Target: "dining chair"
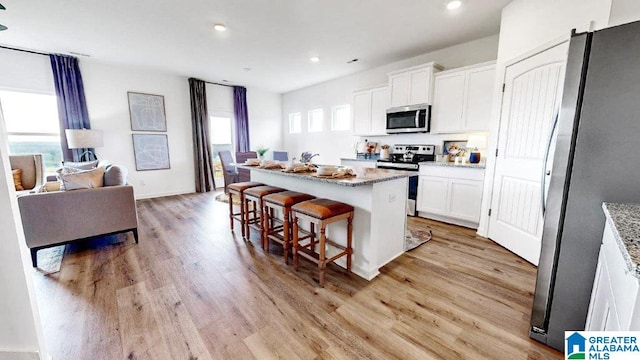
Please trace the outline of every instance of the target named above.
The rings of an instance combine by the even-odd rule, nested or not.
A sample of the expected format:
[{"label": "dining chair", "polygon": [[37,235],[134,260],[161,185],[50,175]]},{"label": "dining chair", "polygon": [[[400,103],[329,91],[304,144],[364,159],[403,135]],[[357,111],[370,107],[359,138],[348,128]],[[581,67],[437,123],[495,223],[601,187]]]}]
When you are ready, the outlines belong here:
[{"label": "dining chair", "polygon": [[224,189],[225,193],[228,193],[228,185],[234,183],[239,182],[239,176],[238,169],[231,165],[234,161],[232,155],[230,151],[220,151],[218,153],[221,163],[223,171],[224,183]]},{"label": "dining chair", "polygon": [[284,151],[273,151],[273,160],[280,161],[288,161],[288,152]]},{"label": "dining chair", "polygon": [[[256,158],[257,158],[257,153],[253,151],[248,151],[250,152],[236,152],[236,163],[240,164],[245,162],[247,159]],[[250,171],[245,169],[237,169],[238,177],[238,181],[241,182],[247,182],[251,180],[250,173]]]}]

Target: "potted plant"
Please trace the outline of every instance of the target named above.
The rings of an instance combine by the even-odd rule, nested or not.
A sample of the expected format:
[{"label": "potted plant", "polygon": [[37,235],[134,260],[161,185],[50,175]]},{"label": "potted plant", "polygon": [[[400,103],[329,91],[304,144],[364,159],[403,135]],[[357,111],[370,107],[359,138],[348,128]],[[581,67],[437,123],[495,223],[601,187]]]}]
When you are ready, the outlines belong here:
[{"label": "potted plant", "polygon": [[259,146],[256,150],[257,156],[258,154],[258,158],[262,160],[263,159],[265,154],[265,153],[270,149],[263,146]]}]

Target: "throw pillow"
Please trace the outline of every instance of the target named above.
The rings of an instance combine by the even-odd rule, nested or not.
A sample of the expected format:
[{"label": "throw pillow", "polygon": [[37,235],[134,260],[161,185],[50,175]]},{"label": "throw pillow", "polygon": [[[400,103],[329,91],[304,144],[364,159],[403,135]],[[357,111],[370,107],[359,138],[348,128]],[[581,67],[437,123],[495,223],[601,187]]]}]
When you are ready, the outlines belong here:
[{"label": "throw pillow", "polygon": [[68,167],[83,170],[90,170],[96,168],[98,163],[98,160],[93,160],[95,161],[77,162],[65,161],[63,164],[64,167]]},{"label": "throw pillow", "polygon": [[25,189],[22,185],[22,169],[14,169],[13,168],[12,173],[15,189],[17,191],[22,191]]},{"label": "throw pillow", "polygon": [[100,167],[90,170],[84,170],[73,173],[69,173],[61,172],[60,176],[64,185],[64,189],[67,191],[79,189],[86,189],[102,187],[103,185],[104,173],[104,169]]},{"label": "throw pillow", "polygon": [[128,172],[126,168],[122,166],[116,165],[112,165],[105,169],[104,178],[104,186],[113,186],[126,185],[127,183],[126,177]]}]

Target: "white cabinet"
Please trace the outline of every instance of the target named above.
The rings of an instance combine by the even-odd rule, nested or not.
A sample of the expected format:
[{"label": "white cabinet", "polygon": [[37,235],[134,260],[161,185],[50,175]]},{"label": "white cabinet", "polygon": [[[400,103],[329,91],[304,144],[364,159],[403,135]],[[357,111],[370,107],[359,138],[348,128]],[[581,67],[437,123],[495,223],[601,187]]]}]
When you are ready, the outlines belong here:
[{"label": "white cabinet", "polygon": [[478,131],[488,131],[490,123],[495,76],[495,62],[490,62],[441,72],[434,75],[434,97],[432,107],[432,133],[454,133]]},{"label": "white cabinet", "polygon": [[640,330],[640,303],[639,290],[640,280],[630,272],[624,259],[610,223],[607,221],[605,227],[592,293],[585,329],[591,331],[635,331]]},{"label": "white cabinet", "polygon": [[376,168],[377,166],[377,161],[375,160],[357,160],[341,159],[341,164],[342,166],[357,167],[363,167]]},{"label": "white cabinet", "polygon": [[354,92],[352,96],[352,112],[354,135],[386,135],[385,131],[386,125],[386,110],[389,106],[389,93],[387,85]]},{"label": "white cabinet", "polygon": [[484,176],[484,169],[443,166],[437,166],[421,165],[418,189],[417,208],[420,216],[473,228],[477,228],[479,222]]},{"label": "white cabinet", "polygon": [[433,80],[434,73],[439,71],[443,68],[439,65],[432,62],[392,72],[388,74],[389,78],[390,106],[395,107],[420,104],[432,104]]}]

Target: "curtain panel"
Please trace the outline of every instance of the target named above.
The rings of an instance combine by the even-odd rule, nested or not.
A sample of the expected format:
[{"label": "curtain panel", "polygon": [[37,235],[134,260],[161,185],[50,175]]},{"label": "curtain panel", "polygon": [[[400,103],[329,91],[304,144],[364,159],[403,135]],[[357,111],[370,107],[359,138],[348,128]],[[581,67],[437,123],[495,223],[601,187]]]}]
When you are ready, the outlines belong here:
[{"label": "curtain panel", "polygon": [[57,99],[60,127],[60,138],[63,156],[63,161],[80,161],[80,155],[86,151],[94,152],[93,148],[83,149],[69,149],[65,133],[66,129],[91,129],[86,102],[82,78],[77,58],[65,55],[51,54],[50,61],[53,73],[55,88]]},{"label": "curtain panel", "polygon": [[204,81],[193,78],[189,78],[189,83],[191,107],[192,119],[192,129],[194,156],[195,180],[196,192],[207,192],[215,190],[213,159],[209,134],[209,121],[206,96],[206,85]]},{"label": "curtain panel", "polygon": [[234,111],[236,127],[236,152],[246,152],[250,151],[248,113],[246,97],[246,88],[241,86],[233,86],[234,94]]}]

